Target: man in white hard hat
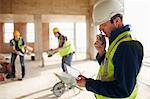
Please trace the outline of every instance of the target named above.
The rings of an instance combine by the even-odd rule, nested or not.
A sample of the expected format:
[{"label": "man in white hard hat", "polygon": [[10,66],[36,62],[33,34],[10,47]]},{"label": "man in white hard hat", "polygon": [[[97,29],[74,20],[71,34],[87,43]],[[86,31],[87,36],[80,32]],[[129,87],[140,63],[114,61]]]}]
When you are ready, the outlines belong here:
[{"label": "man in white hard hat", "polygon": [[105,50],[106,44],[107,43],[105,43],[99,39],[97,39],[94,45],[98,52],[96,59],[97,59],[100,66],[96,80],[89,78],[87,78],[82,75],[78,76],[81,78],[77,81],[78,86],[83,87],[87,87],[85,88],[89,91],[94,92],[97,99],[136,99],[137,93],[137,88],[136,79],[142,64],[143,56],[143,48],[142,44],[138,41],[137,40],[133,40],[130,34],[131,33],[129,25],[124,25],[123,22],[123,12],[121,4],[119,1],[115,0],[105,0],[98,2],[94,7],[93,16],[93,20],[98,26],[99,24],[99,30],[102,31],[109,40],[109,46],[108,51]]}]

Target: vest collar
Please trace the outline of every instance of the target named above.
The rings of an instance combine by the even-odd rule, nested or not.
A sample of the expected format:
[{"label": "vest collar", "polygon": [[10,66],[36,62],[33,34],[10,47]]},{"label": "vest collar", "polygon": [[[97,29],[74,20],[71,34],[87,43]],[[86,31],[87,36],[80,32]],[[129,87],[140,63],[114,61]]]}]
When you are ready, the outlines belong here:
[{"label": "vest collar", "polygon": [[19,41],[19,40],[23,38],[21,37],[19,37],[18,40],[15,40],[17,39],[13,38],[14,41]]},{"label": "vest collar", "polygon": [[109,44],[111,44],[117,37],[119,35],[126,31],[130,31],[131,26],[130,25],[126,25],[122,27],[115,30],[110,33]]}]

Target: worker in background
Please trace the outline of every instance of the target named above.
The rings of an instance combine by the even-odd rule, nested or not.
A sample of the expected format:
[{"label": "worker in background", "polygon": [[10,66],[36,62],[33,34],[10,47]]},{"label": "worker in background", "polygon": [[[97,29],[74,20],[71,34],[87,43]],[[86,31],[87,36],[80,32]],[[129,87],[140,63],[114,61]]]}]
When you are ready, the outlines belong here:
[{"label": "worker in background", "polygon": [[96,80],[89,78],[87,78],[82,75],[79,76],[80,80],[77,80],[77,82],[78,86],[82,87],[86,87],[87,90],[92,92],[95,93],[96,98],[99,99],[136,99],[138,88],[137,81],[137,77],[141,67],[143,56],[143,48],[142,44],[138,41],[133,39],[131,36],[130,26],[128,25],[124,25],[123,22],[123,11],[121,3],[117,0],[106,0],[102,1],[99,1],[94,7],[93,16],[93,20],[95,24],[99,25],[99,30],[102,31],[109,40],[109,47],[107,51],[105,50],[106,44],[107,43],[102,43],[104,42],[99,39],[97,39],[94,45],[98,52],[96,59],[97,59],[100,65],[98,73]]},{"label": "worker in background", "polygon": [[57,27],[53,28],[53,30],[54,36],[58,38],[58,44],[59,44],[57,48],[53,49],[51,49],[53,52],[54,53],[60,52],[59,53],[62,58],[62,66],[61,64],[63,72],[67,72],[66,65],[67,64],[69,66],[71,66],[72,59],[73,55],[75,52],[74,47],[71,43],[69,39],[65,36],[61,34],[58,27]]},{"label": "worker in background", "polygon": [[19,31],[14,31],[13,33],[13,37],[15,37],[11,40],[10,41],[10,46],[12,47],[11,60],[12,69],[12,73],[5,78],[15,78],[16,77],[15,66],[15,61],[17,56],[19,55],[20,59],[21,69],[22,73],[21,78],[17,79],[20,80],[22,80],[24,78],[25,74],[25,65],[24,60],[25,46],[25,41],[24,40],[20,35]]}]

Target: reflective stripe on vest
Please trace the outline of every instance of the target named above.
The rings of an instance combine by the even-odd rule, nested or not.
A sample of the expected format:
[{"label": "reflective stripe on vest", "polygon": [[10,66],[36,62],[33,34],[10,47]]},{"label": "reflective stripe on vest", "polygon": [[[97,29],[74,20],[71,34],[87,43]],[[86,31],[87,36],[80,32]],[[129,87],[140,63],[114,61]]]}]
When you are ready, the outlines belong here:
[{"label": "reflective stripe on vest", "polygon": [[[107,53],[106,53],[104,61],[102,62],[100,66],[99,71],[97,78],[97,80],[106,81],[113,81],[114,79],[114,67],[113,62],[112,60],[115,52],[119,44],[125,41],[131,41],[132,39],[131,37],[127,37],[127,35],[131,34],[129,32],[125,32],[121,34],[111,43],[111,44],[108,49]],[[134,90],[130,96],[126,98],[111,98],[96,94],[96,98],[99,99],[135,99],[137,94],[137,90],[138,90],[137,86],[135,86]]]},{"label": "reflective stripe on vest", "polygon": [[[24,46],[22,44],[22,40],[21,36],[18,40],[18,45],[19,49],[22,51],[23,54],[25,51]],[[16,44],[14,40],[12,40],[13,45],[16,46]]]},{"label": "reflective stripe on vest", "polygon": [[[71,44],[71,43],[68,39],[66,40],[65,41],[63,47],[59,49],[59,53],[61,57],[62,55],[62,57],[74,52],[74,48]],[[57,40],[60,42],[61,42],[61,38],[63,37],[61,37]]]}]

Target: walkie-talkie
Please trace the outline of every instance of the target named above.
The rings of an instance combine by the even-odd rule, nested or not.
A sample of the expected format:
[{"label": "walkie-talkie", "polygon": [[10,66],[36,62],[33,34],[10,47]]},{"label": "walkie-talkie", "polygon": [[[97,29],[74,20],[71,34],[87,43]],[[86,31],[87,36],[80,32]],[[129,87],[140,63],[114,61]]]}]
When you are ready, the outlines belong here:
[{"label": "walkie-talkie", "polygon": [[101,34],[97,35],[100,41],[102,41],[102,45],[105,44],[106,44],[105,35],[104,36],[101,32]]}]

